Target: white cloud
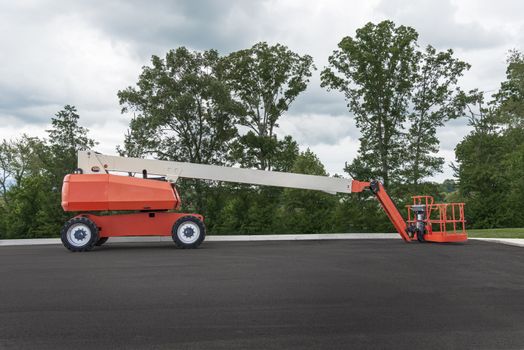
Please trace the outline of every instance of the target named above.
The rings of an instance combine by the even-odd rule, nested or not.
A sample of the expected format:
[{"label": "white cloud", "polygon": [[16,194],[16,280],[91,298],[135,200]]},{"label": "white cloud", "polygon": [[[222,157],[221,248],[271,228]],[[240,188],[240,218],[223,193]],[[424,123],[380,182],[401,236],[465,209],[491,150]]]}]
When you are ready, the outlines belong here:
[{"label": "white cloud", "polygon": [[437,174],[431,179],[432,181],[441,182],[445,180],[446,179],[451,179],[454,177],[454,173],[452,167],[451,169],[451,164],[456,162],[455,161],[455,155],[453,150],[446,150],[444,149],[439,152],[439,156],[443,157],[445,162],[444,166],[443,173]]},{"label": "white cloud", "polygon": [[128,51],[126,43],[113,41],[86,23],[77,15],[58,15],[46,21],[38,22],[25,22],[15,18],[7,18],[17,30],[15,35],[1,35],[0,45],[8,48],[9,55],[4,58],[7,64],[0,65],[0,86],[13,92],[17,95],[36,104],[62,104],[59,101],[80,105],[89,105],[89,109],[102,109],[115,106],[116,99],[115,91],[131,81],[137,75],[136,71],[140,66],[139,62],[134,61]]},{"label": "white cloud", "polygon": [[431,0],[420,0],[416,2],[405,0],[383,0],[377,9],[384,14],[385,18],[394,18],[399,23],[414,27],[420,34],[421,43],[430,44],[438,48],[452,48],[472,49],[499,46],[509,39],[499,27],[495,27],[487,28],[478,20],[459,14],[457,6],[448,0],[437,1]]},{"label": "white cloud", "polygon": [[455,120],[448,122],[446,126],[442,127],[437,130],[437,136],[440,141],[440,147],[442,152],[449,151],[453,152],[455,147],[457,143],[461,141],[464,135],[468,134],[473,128],[466,123],[465,124],[465,120]]},{"label": "white cloud", "polygon": [[[343,171],[346,161],[349,161],[358,155],[359,141],[351,137],[345,137],[340,139],[334,144],[319,144],[309,147],[319,158],[325,166],[326,170],[330,175],[339,174],[348,177]],[[301,150],[304,151],[307,147],[301,145]]]},{"label": "white cloud", "polygon": [[[7,137],[25,132],[38,136],[45,136],[44,130],[48,127],[51,117],[66,104],[71,104],[76,106],[81,116],[81,123],[88,126],[96,135],[104,135],[107,130],[108,121],[112,119],[123,119],[120,114],[116,92],[135,81],[141,64],[130,51],[127,43],[114,40],[87,23],[82,16],[72,13],[36,16],[28,7],[19,8],[18,17],[9,12],[0,17],[1,29],[10,28],[10,35],[0,35],[0,45],[8,49],[0,59],[0,91],[5,92],[0,99],[0,136]],[[122,120],[117,128],[111,131],[110,146],[101,145],[104,149],[114,151],[115,144],[122,142],[125,125]],[[114,135],[119,135],[118,142]]]},{"label": "white cloud", "polygon": [[287,135],[291,135],[296,141],[305,146],[314,146],[322,144],[329,145],[333,145],[338,143],[342,139],[349,137],[356,139],[360,138],[360,133],[356,127],[353,119],[348,115],[342,115],[336,116],[317,114],[301,114],[299,115],[289,115],[280,119],[277,133],[282,136]]}]

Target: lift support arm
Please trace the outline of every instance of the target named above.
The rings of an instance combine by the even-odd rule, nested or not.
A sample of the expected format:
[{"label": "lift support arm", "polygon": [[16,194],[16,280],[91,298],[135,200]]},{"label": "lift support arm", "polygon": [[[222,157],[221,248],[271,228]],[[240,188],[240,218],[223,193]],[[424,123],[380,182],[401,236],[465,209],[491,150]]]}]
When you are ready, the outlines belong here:
[{"label": "lift support arm", "polygon": [[408,242],[411,240],[407,232],[407,224],[389,195],[387,193],[383,185],[378,181],[365,182],[354,180],[352,186],[353,192],[361,192],[366,189],[370,189],[376,197],[389,218],[391,222],[404,241]]}]

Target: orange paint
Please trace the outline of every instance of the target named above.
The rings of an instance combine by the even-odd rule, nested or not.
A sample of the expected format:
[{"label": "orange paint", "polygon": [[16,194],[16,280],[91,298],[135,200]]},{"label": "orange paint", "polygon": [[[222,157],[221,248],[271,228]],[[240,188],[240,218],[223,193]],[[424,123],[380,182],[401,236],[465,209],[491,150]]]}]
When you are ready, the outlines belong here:
[{"label": "orange paint", "polygon": [[[464,203],[447,203],[435,204],[432,196],[413,196],[413,204],[408,206],[407,220],[404,219],[381,183],[377,182],[378,190],[374,193],[393,225],[404,241],[408,242],[417,239],[416,234],[414,237],[410,237],[407,232],[408,225],[413,225],[416,223],[415,216],[412,209],[414,205],[425,205],[426,213],[424,223],[426,233],[423,240],[434,242],[462,242],[467,240],[467,235],[465,227]],[[352,185],[352,192],[362,192],[370,187],[371,183],[353,180]]]},{"label": "orange paint", "polygon": [[175,188],[169,182],[106,174],[71,174],[64,177],[62,192],[62,206],[65,211],[99,211],[122,210],[161,210],[178,209],[180,205],[180,200]]},{"label": "orange paint", "polygon": [[468,237],[465,226],[464,203],[434,203],[433,197],[429,196],[414,196],[412,205],[407,205],[407,223],[412,224],[416,222],[412,207],[418,205],[425,205],[425,216],[424,225],[427,233],[424,237],[425,241],[440,242],[457,242],[466,241]]}]

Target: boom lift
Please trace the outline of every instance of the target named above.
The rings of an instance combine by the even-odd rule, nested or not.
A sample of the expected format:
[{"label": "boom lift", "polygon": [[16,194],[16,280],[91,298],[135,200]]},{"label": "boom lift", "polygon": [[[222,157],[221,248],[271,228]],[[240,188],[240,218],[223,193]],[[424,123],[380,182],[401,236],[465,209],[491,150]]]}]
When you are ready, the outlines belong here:
[{"label": "boom lift", "polygon": [[[202,215],[170,211],[180,209],[181,200],[174,184],[178,178],[188,178],[324,191],[328,193],[355,193],[370,190],[376,197],[402,239],[406,241],[458,242],[467,240],[464,216],[464,203],[435,204],[431,196],[414,196],[412,205],[407,205],[407,221],[403,218],[381,183],[377,181],[364,182],[350,179],[238,168],[210,165],[103,155],[92,151],[79,151],[78,156],[78,171],[64,177],[62,192],[62,206],[65,211],[82,212],[65,223],[61,231],[61,238],[65,247],[72,251],[86,251],[104,243],[109,237],[126,236],[172,236],[177,247],[184,248],[197,248],[205,238],[205,228]],[[96,215],[90,212],[134,211],[130,213]],[[119,175],[115,173],[126,173],[131,176]],[[131,175],[142,174],[142,178]]]}]

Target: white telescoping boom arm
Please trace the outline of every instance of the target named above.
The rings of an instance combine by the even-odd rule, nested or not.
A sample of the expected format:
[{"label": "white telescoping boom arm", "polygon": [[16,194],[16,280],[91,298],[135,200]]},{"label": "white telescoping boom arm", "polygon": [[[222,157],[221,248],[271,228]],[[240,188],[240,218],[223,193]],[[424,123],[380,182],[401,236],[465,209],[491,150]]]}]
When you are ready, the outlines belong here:
[{"label": "white telescoping boom arm", "polygon": [[167,180],[175,182],[179,178],[189,178],[250,184],[324,191],[328,193],[352,193],[352,179],[310,175],[239,168],[181,162],[156,160],[104,155],[91,151],[78,151],[78,167],[85,174],[91,174],[112,171],[134,173],[146,173],[150,175],[164,176]]}]

